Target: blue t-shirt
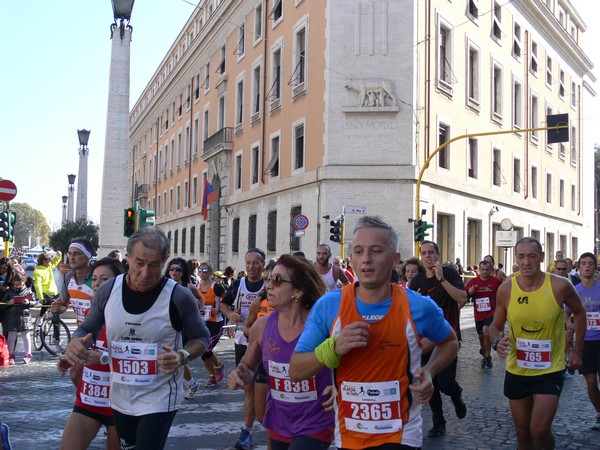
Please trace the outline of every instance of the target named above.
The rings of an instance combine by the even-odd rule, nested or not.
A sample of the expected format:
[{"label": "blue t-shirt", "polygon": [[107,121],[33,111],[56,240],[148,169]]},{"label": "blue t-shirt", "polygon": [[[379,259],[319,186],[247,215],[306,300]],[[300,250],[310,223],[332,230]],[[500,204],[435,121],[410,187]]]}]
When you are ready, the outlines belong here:
[{"label": "blue t-shirt", "polygon": [[[600,281],[595,281],[591,288],[584,287],[582,283],[576,285],[575,289],[579,295],[587,313],[596,313],[600,312]],[[587,341],[595,341],[600,340],[600,330],[591,330],[588,328],[586,332],[585,339]]]},{"label": "blue t-shirt", "polygon": [[[339,312],[341,301],[342,290],[338,289],[327,293],[318,300],[312,308],[310,312],[295,351],[300,352],[313,352],[317,346],[330,336],[331,327]],[[408,298],[410,312],[418,334],[421,339],[425,337],[436,343],[440,342],[447,338],[451,331],[449,323],[444,319],[443,312],[431,298],[423,296],[406,288],[406,294]],[[365,303],[356,297],[356,304],[358,312],[366,322],[375,322],[383,318],[391,306],[392,298],[390,297],[383,302],[374,304]]]}]

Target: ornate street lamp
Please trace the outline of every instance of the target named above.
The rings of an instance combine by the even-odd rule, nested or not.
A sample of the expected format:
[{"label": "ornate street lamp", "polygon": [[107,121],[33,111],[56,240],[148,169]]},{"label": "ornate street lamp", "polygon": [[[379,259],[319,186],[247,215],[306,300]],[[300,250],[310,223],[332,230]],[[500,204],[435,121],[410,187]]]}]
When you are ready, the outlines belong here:
[{"label": "ornate street lamp", "polygon": [[74,212],[75,214],[74,203],[75,203],[74,196],[74,190],[75,190],[74,186],[76,175],[74,174],[68,174],[68,193],[67,216],[67,220],[73,222],[75,218]]},{"label": "ornate street lamp", "polygon": [[63,209],[62,210],[62,225],[64,225],[67,219],[67,203],[68,197],[66,196],[62,196]]},{"label": "ornate street lamp", "polygon": [[[123,39],[124,38],[125,28],[132,30],[132,28],[129,24],[131,17],[133,7],[134,3],[134,0],[112,0],[113,14],[115,21],[111,26],[111,38],[112,36],[112,30],[118,26],[120,30],[120,38]],[[117,26],[117,20],[121,21]],[[127,26],[123,23],[127,20]]]},{"label": "ornate street lamp", "polygon": [[88,163],[89,149],[87,145],[89,140],[90,132],[91,131],[83,129],[81,130],[77,130],[80,147],[78,151],[79,155],[79,160],[78,183],[77,193],[76,212],[75,217],[87,219],[87,196],[88,174]]}]

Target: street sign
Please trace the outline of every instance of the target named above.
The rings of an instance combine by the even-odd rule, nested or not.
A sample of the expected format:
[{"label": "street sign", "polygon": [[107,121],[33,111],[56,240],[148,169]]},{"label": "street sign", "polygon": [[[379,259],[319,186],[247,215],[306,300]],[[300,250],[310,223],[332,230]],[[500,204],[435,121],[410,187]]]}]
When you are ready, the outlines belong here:
[{"label": "street sign", "polygon": [[569,125],[568,113],[562,114],[547,115],[547,127],[564,126],[568,126],[560,129],[551,130],[547,130],[547,144],[565,142],[569,142],[569,132],[568,123]]},{"label": "street sign", "polygon": [[8,180],[0,180],[0,201],[5,201],[7,202],[12,200],[16,197],[17,191],[16,185],[12,181]]},{"label": "street sign", "polygon": [[495,245],[499,247],[514,247],[516,243],[518,234],[516,231],[496,231]]},{"label": "street sign", "polygon": [[367,208],[363,206],[345,206],[344,209],[344,213],[357,214],[366,214],[367,210]]},{"label": "street sign", "polygon": [[302,214],[298,214],[300,215],[295,216],[293,220],[293,224],[295,229],[298,230],[304,230],[308,227],[309,223],[308,217]]},{"label": "street sign", "polygon": [[295,230],[294,232],[294,236],[297,237],[301,237],[305,235],[305,231],[303,230]]}]

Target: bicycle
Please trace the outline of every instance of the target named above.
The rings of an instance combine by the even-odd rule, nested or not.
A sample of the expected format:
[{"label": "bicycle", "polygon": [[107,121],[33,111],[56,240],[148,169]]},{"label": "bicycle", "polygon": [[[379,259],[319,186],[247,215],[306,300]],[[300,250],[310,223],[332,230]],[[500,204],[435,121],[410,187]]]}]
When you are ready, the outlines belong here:
[{"label": "bicycle", "polygon": [[71,339],[71,333],[67,325],[59,316],[55,316],[50,310],[51,304],[46,304],[46,301],[40,305],[41,309],[39,314],[35,321],[33,337],[33,349],[40,352],[44,348],[52,355],[57,355],[61,354],[63,350],[60,345],[56,346],[53,338],[55,328],[58,328],[60,335],[66,336],[66,343],[68,344]]}]

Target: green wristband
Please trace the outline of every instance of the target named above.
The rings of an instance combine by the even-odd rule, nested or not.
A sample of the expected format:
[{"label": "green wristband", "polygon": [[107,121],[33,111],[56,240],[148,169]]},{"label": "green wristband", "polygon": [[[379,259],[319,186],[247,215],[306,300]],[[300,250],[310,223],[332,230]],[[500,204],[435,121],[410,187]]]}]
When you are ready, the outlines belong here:
[{"label": "green wristband", "polygon": [[331,336],[319,345],[315,350],[315,355],[318,361],[328,367],[334,369],[338,367],[342,358],[336,354],[335,349],[335,341],[338,336]]}]

